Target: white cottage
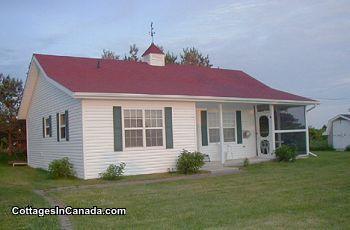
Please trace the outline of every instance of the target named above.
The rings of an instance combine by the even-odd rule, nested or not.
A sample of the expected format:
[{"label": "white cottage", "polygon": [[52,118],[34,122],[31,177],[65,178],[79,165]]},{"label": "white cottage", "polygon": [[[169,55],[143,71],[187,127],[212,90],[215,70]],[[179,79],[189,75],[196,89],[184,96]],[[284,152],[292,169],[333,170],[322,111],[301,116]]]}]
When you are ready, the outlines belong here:
[{"label": "white cottage", "polygon": [[328,121],[326,132],[326,135],[328,135],[328,144],[332,146],[337,150],[345,150],[349,145],[350,147],[350,114],[339,114]]},{"label": "white cottage", "polygon": [[305,155],[309,154],[306,106],[317,104],[317,101],[270,88],[242,71],[172,64],[165,65],[165,56],[161,50],[152,43],[142,56],[142,62],[107,60],[102,59],[34,54],[32,60],[18,117],[27,121],[27,134],[28,164],[33,167],[46,169],[52,160],[68,156],[74,165],[78,177],[86,179],[95,178],[111,164],[126,162],[126,175],[166,172],[170,168],[175,168],[177,158],[182,149],[193,151],[197,150],[209,155],[210,160],[224,163],[230,160],[255,157],[274,158],[274,149],[282,144],[297,146],[299,154]]}]

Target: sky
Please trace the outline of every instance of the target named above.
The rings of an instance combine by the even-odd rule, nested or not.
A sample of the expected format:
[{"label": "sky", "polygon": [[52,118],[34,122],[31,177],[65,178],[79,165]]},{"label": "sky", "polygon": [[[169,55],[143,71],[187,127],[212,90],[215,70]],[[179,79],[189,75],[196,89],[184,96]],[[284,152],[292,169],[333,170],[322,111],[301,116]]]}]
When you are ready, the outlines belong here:
[{"label": "sky", "polygon": [[179,53],[185,47],[196,46],[203,54],[208,54],[214,67],[242,70],[259,80],[274,88],[315,99],[320,101],[320,105],[310,112],[309,125],[320,127],[325,124],[329,118],[340,113],[349,113],[350,105],[350,1],[223,1],[193,1],[189,0],[181,1],[64,1],[40,1],[13,1],[0,0],[0,73],[6,74],[25,80],[32,53],[95,57],[99,57],[103,49],[110,49],[121,55],[127,54],[129,45],[136,43],[141,53],[150,45],[149,26],[154,21],[155,33],[155,43],[174,53]]}]

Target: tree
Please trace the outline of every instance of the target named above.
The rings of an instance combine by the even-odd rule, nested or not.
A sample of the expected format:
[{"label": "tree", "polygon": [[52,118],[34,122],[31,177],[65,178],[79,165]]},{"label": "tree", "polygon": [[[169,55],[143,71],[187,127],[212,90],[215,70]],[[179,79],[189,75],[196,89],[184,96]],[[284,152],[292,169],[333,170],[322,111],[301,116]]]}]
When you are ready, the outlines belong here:
[{"label": "tree", "polygon": [[101,57],[102,59],[106,59],[119,60],[120,58],[120,56],[116,54],[115,53],[115,52],[109,50],[103,49],[103,51]]},{"label": "tree", "polygon": [[183,53],[181,54],[180,55],[180,64],[192,65],[209,67],[213,66],[210,63],[209,56],[207,55],[205,56],[201,53],[194,47],[190,48],[187,48],[183,49]]},{"label": "tree", "polygon": [[5,77],[4,75],[0,73],[0,127],[7,135],[8,154],[12,156],[13,150],[13,140],[14,136],[18,134],[19,132],[23,132],[23,125],[16,118],[22,97],[23,87],[23,81],[10,77],[9,75]]},{"label": "tree", "polygon": [[165,56],[165,64],[178,64],[177,59],[178,58],[177,55],[176,55],[173,53],[171,53],[168,51]]},{"label": "tree", "polygon": [[137,55],[139,50],[136,45],[137,44],[132,44],[134,45],[130,45],[129,52],[129,56],[124,55],[126,56],[124,56],[124,60],[133,61],[139,61],[138,55]]}]

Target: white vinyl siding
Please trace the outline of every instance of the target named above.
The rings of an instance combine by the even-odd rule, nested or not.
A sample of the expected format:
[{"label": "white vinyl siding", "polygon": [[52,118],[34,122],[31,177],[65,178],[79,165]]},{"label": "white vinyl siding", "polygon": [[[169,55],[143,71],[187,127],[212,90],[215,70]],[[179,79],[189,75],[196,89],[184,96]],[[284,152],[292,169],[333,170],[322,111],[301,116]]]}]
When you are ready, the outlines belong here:
[{"label": "white vinyl siding", "polygon": [[[28,163],[31,167],[47,169],[50,162],[55,159],[59,159],[67,156],[73,164],[79,178],[84,178],[82,134],[82,123],[81,102],[78,100],[71,97],[46,80],[44,76],[40,73],[34,90],[27,118],[27,128],[28,136],[27,140],[28,148]],[[57,142],[57,129],[56,118],[57,112],[69,110],[70,137],[70,141]],[[51,115],[52,138],[43,138],[42,119],[44,117],[48,117]]]},{"label": "white vinyl siding", "polygon": [[[175,168],[178,156],[183,149],[194,151],[197,149],[196,140],[196,127],[195,106],[195,102],[177,102],[155,101],[111,100],[82,100],[83,111],[84,149],[84,156],[86,167],[86,178],[96,178],[100,172],[105,171],[109,164],[115,164],[119,162],[126,162],[126,175],[167,172],[168,168]],[[164,115],[164,107],[172,107],[173,123],[173,140],[174,148],[166,150],[164,138],[163,141],[163,146],[147,146],[135,148],[123,148],[123,152],[114,152],[113,119],[113,106],[121,106],[122,110],[130,109],[155,110],[162,110],[162,118]],[[165,123],[163,118],[162,123]]]}]

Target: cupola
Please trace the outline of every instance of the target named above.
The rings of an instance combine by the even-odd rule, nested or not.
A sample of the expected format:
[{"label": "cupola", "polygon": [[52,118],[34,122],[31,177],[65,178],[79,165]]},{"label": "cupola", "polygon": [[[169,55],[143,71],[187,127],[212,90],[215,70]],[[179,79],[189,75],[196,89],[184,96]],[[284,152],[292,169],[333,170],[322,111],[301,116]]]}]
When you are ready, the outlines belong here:
[{"label": "cupola", "polygon": [[148,49],[142,54],[142,61],[148,63],[149,65],[156,66],[164,66],[165,64],[165,55],[162,50],[158,47],[152,42]]}]

